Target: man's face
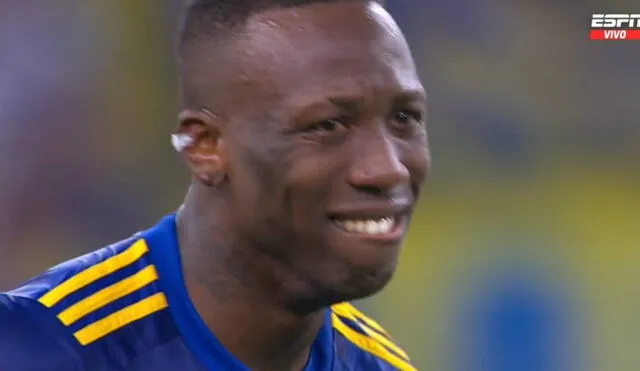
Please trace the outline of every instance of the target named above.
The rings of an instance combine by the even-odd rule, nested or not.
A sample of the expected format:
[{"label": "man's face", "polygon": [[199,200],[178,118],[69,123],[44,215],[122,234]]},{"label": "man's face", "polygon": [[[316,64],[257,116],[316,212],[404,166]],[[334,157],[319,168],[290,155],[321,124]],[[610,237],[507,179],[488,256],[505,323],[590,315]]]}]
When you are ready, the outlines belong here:
[{"label": "man's face", "polygon": [[227,167],[232,206],[231,217],[241,239],[278,263],[281,275],[300,297],[324,305],[371,295],[383,287],[392,275],[413,208],[430,162],[425,125],[425,94],[404,38],[392,19],[378,4],[358,2],[339,2],[266,12],[252,17],[245,33],[233,42],[237,55],[228,70],[233,71],[225,92],[223,114],[227,122],[221,133],[227,153]]}]

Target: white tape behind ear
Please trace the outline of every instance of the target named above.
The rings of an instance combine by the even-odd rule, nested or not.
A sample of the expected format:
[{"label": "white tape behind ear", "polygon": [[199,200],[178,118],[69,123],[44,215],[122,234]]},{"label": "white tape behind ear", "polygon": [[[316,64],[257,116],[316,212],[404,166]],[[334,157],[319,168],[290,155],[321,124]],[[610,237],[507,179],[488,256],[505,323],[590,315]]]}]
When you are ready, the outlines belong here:
[{"label": "white tape behind ear", "polygon": [[177,152],[181,152],[186,148],[192,145],[194,142],[193,138],[190,135],[186,134],[172,134],[171,137],[171,142],[173,146]]}]

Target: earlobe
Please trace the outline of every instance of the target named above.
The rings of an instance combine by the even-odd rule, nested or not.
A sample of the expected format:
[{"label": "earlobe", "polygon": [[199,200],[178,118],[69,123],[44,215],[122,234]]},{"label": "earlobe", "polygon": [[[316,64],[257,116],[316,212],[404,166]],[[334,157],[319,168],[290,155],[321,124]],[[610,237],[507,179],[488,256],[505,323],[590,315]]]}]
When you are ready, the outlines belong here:
[{"label": "earlobe", "polygon": [[226,177],[225,170],[226,152],[220,128],[221,123],[214,115],[202,110],[195,111],[189,110],[184,110],[179,117],[179,126],[177,132],[173,134],[171,140],[174,147],[178,152],[182,153],[193,175],[203,184],[210,187],[217,186]]}]

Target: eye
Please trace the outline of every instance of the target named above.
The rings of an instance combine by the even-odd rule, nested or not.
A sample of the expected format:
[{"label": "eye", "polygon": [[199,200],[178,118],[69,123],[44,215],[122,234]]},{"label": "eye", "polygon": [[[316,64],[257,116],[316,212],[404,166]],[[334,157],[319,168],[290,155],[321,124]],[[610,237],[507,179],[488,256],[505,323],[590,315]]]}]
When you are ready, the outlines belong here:
[{"label": "eye", "polygon": [[391,126],[398,134],[412,136],[424,130],[424,115],[421,110],[411,109],[401,109],[393,113],[391,119]]},{"label": "eye", "polygon": [[397,123],[405,125],[408,124],[422,124],[423,117],[422,113],[416,110],[409,109],[406,109],[395,112],[394,119]]},{"label": "eye", "polygon": [[309,132],[330,133],[338,131],[343,130],[348,127],[349,119],[343,116],[344,117],[338,117],[321,121],[309,126],[305,131]]}]

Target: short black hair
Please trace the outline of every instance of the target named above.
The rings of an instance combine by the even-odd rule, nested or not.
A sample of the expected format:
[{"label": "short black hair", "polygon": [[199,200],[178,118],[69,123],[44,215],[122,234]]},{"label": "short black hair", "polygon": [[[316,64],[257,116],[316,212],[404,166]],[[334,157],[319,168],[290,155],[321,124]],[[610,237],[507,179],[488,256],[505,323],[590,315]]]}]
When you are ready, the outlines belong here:
[{"label": "short black hair", "polygon": [[383,4],[383,0],[192,0],[188,1],[181,32],[180,33],[178,49],[179,55],[186,45],[216,37],[224,37],[230,31],[236,31],[242,28],[250,16],[268,10],[280,8],[297,7],[319,3],[330,3],[350,1],[370,1]]},{"label": "short black hair", "polygon": [[[178,59],[180,78],[181,100],[183,105],[191,105],[195,106],[202,105],[201,91],[189,76],[190,54],[192,47],[212,41],[223,43],[237,35],[241,35],[244,27],[251,16],[270,10],[277,9],[299,7],[315,4],[347,2],[372,2],[384,5],[384,0],[185,0],[187,3],[181,30],[179,34],[176,52]],[[222,51],[219,55],[225,55]]]}]

